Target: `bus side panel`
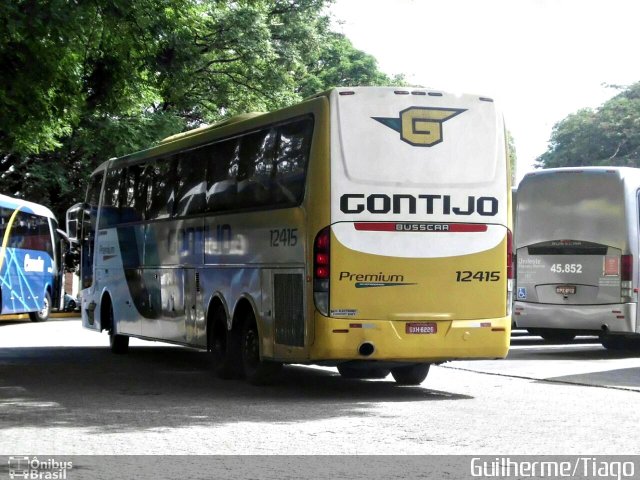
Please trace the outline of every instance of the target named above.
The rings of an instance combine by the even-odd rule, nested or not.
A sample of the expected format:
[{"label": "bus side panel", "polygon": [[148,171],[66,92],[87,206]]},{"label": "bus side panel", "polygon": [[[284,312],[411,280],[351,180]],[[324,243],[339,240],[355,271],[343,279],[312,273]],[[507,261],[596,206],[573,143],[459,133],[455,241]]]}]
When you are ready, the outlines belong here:
[{"label": "bus side panel", "polygon": [[[203,301],[208,302],[201,307],[207,312],[212,296],[219,296],[227,306],[230,316],[236,321],[241,319],[236,316],[236,307],[243,298],[253,305],[262,341],[262,354],[268,358],[275,355],[281,358],[305,358],[304,345],[308,343],[304,338],[301,347],[299,337],[283,334],[282,329],[292,328],[295,324],[299,329],[299,319],[285,318],[290,312],[287,286],[291,281],[301,288],[304,284],[304,264],[306,231],[303,210],[299,208],[287,208],[268,212],[252,212],[241,215],[229,215],[207,219],[204,229],[204,265],[201,271],[200,280]],[[286,300],[282,304],[276,298]],[[287,343],[294,338],[294,344]]]},{"label": "bus side panel", "polygon": [[33,312],[42,309],[44,305],[44,294],[47,284],[51,285],[53,281],[53,261],[47,252],[17,248],[6,248],[4,252],[4,259],[0,273],[2,297],[2,314]]},{"label": "bus side panel", "polygon": [[88,290],[97,306],[94,312],[95,320],[93,324],[88,323],[85,327],[95,329],[97,325],[104,329],[100,306],[107,294],[111,300],[117,333],[125,334],[140,335],[141,331],[139,312],[136,304],[143,296],[133,296],[130,292],[141,292],[136,281],[138,277],[134,272],[138,272],[134,253],[139,243],[135,239],[142,236],[143,232],[142,227],[125,227],[124,232],[120,229],[114,228],[99,230],[97,234],[95,257],[95,271],[94,284]]}]

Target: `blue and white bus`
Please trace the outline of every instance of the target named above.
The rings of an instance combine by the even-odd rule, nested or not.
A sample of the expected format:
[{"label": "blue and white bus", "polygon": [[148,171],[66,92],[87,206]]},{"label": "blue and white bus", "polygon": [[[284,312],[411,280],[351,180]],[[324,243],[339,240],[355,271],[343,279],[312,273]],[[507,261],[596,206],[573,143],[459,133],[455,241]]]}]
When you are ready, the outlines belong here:
[{"label": "blue and white bus", "polygon": [[62,297],[62,288],[61,247],[57,230],[57,222],[52,212],[42,205],[6,196],[0,194],[0,284],[1,314],[17,314],[28,313],[32,321],[47,321],[53,305]]}]

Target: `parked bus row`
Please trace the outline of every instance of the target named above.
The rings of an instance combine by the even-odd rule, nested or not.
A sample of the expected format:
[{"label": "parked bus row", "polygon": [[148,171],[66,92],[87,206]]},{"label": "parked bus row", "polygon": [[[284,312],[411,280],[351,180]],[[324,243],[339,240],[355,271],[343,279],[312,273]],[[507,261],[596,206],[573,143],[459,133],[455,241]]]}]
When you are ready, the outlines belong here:
[{"label": "parked bus row", "polygon": [[511,191],[503,119],[492,98],[430,90],[370,87],[334,89],[277,112],[239,116],[222,123],[173,136],[150,149],[106,161],[93,172],[84,202],[67,211],[68,235],[81,246],[81,308],[83,327],[108,332],[113,352],[126,353],[130,337],[170,342],[210,351],[219,377],[243,377],[253,383],[269,382],[284,363],[334,365],[344,377],[381,377],[390,373],[399,384],[419,384],[426,378],[430,365],[454,359],[506,357],[509,345],[511,322]]},{"label": "parked bus row", "polygon": [[515,213],[515,235],[517,266],[515,299],[513,316],[515,326],[552,341],[570,341],[578,334],[599,335],[603,346],[614,349],[622,348],[631,340],[639,338],[640,328],[638,305],[640,244],[640,169],[616,167],[580,167],[542,170],[526,175],[518,186]]}]

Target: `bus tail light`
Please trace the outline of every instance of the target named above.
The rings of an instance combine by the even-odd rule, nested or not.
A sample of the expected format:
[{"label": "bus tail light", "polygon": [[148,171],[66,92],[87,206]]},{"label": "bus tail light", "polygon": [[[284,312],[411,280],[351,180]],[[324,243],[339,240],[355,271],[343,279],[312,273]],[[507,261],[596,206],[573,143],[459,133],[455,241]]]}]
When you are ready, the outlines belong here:
[{"label": "bus tail light", "polygon": [[633,283],[633,255],[621,255],[621,301],[624,303],[632,301]]},{"label": "bus tail light", "polygon": [[315,238],[313,252],[314,257],[313,262],[314,299],[315,305],[322,315],[328,316],[329,312],[329,292],[330,270],[330,227],[326,227],[319,232]]},{"label": "bus tail light", "polygon": [[507,315],[511,315],[513,293],[514,271],[513,239],[513,235],[511,230],[507,229],[507,296]]}]

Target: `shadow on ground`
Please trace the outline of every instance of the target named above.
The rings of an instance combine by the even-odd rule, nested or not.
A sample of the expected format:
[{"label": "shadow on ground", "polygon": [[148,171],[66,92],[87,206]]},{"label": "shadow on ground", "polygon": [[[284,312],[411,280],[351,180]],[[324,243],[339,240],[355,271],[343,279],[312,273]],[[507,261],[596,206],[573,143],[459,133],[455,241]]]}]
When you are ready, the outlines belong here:
[{"label": "shadow on ground", "polygon": [[210,369],[208,353],[185,348],[168,346],[132,347],[128,355],[115,356],[105,347],[83,347],[0,348],[0,428],[57,426],[95,428],[102,432],[114,432],[199,425],[219,425],[231,422],[294,422],[337,417],[374,415],[373,409],[377,402],[412,402],[417,401],[464,400],[472,397],[420,387],[401,387],[389,379],[380,381],[346,380],[331,371],[298,366],[287,366],[277,384],[266,387],[256,387],[239,380],[226,381],[215,378]]},{"label": "shadow on ground", "polygon": [[549,382],[559,382],[580,385],[592,385],[605,386],[611,388],[626,388],[635,389],[640,388],[640,367],[635,367],[631,368],[626,368],[609,370],[598,372],[591,372],[587,373],[552,377],[544,379]]}]

